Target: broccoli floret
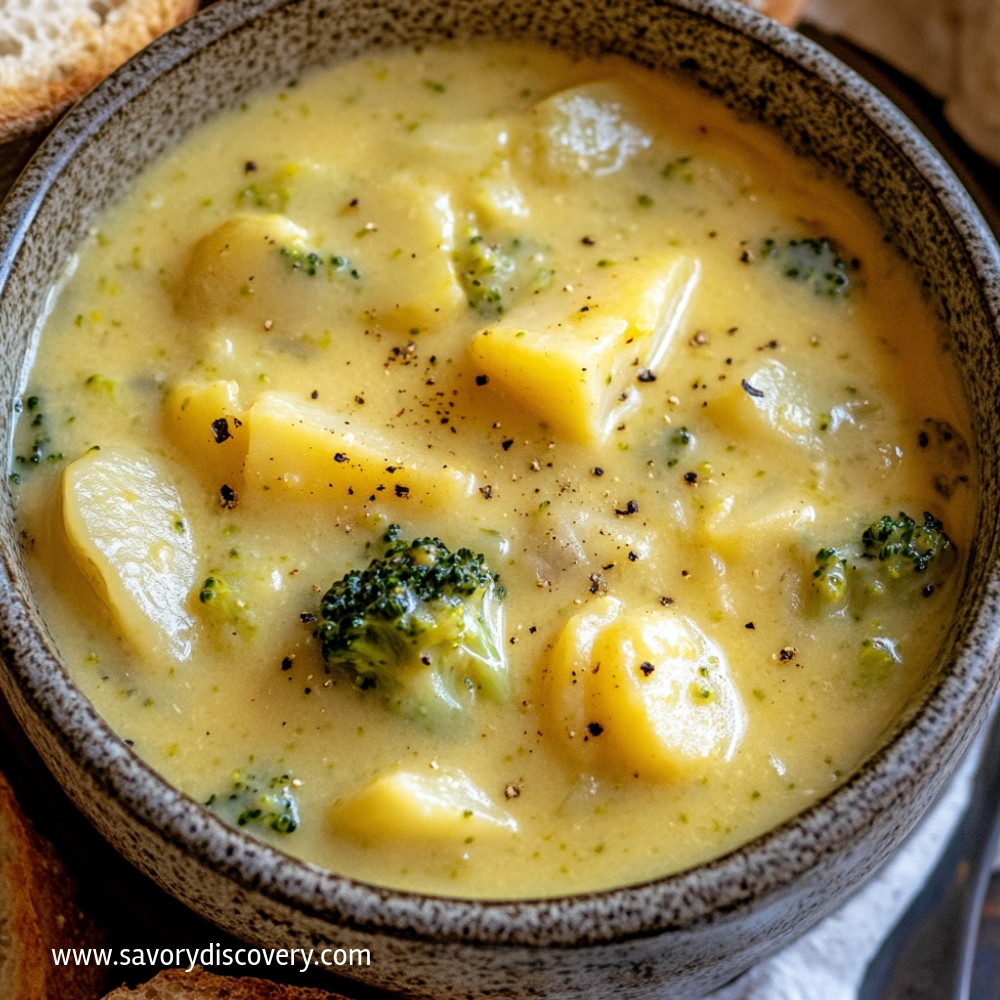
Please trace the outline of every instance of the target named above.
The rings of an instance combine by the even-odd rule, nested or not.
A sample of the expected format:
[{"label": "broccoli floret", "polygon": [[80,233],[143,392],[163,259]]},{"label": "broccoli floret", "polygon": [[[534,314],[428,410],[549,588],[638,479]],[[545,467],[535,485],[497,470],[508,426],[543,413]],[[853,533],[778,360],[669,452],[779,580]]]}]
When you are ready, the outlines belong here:
[{"label": "broccoli floret", "polygon": [[[15,412],[21,414],[19,426],[19,438],[28,435],[31,439],[24,452],[15,454],[14,461],[18,468],[10,476],[10,482],[15,485],[21,483],[24,470],[46,464],[54,464],[64,460],[64,453],[53,448],[51,438],[47,430],[49,419],[43,408],[40,396],[30,395],[16,401]],[[24,433],[20,431],[24,427],[30,429]]]},{"label": "broccoli floret", "polygon": [[947,560],[954,547],[944,530],[941,521],[925,511],[923,524],[919,525],[902,511],[895,520],[887,514],[868,527],[861,536],[864,554],[879,561],[889,578],[898,579],[908,574],[926,572],[933,562]]},{"label": "broccoli floret", "polygon": [[263,825],[280,834],[290,834],[299,827],[299,814],[296,796],[292,790],[293,783],[289,773],[277,774],[269,778],[261,779],[255,774],[242,769],[232,771],[229,789],[223,793],[211,795],[205,803],[228,822],[241,827],[253,824]]},{"label": "broccoli floret", "polygon": [[815,555],[816,566],[811,581],[813,590],[825,605],[839,609],[851,605],[858,607],[890,588],[911,587],[926,597],[930,597],[956,564],[957,550],[938,519],[928,512],[923,514],[923,523],[919,524],[902,511],[895,518],[887,514],[865,527],[857,543],[836,548],[822,548]]},{"label": "broccoli floret", "polygon": [[383,538],[387,549],[364,570],[353,570],[331,586],[321,600],[319,622],[314,629],[327,667],[344,670],[360,689],[376,691],[385,703],[412,716],[427,716],[438,710],[458,710],[481,694],[499,700],[507,691],[507,667],[501,644],[501,603],[504,593],[495,574],[484,565],[484,558],[463,547],[452,553],[440,539],[428,537],[407,541],[398,540],[398,526],[392,525]]},{"label": "broccoli floret", "polygon": [[253,633],[256,627],[255,619],[247,601],[242,595],[242,588],[238,579],[226,574],[214,573],[206,577],[198,593],[199,602],[204,608],[203,619],[208,625],[226,636],[236,636],[247,638]]},{"label": "broccoli floret", "polygon": [[678,464],[682,456],[687,457],[696,444],[695,435],[686,427],[682,426],[671,431],[668,440],[668,450],[669,456],[666,462],[667,468],[672,468]]},{"label": "broccoli floret", "polygon": [[826,238],[794,238],[782,241],[769,237],[762,240],[757,251],[758,258],[769,260],[776,264],[786,278],[809,286],[817,296],[836,298],[846,295],[850,285],[850,273],[859,269],[859,262],[855,259],[848,262],[842,258],[831,241]]},{"label": "broccoli floret", "polygon": [[525,241],[515,237],[500,241],[491,241],[473,227],[458,244],[453,256],[459,278],[466,292],[469,306],[485,316],[496,316],[504,313],[521,290],[543,288],[551,281],[552,272],[542,261],[541,253]]},{"label": "broccoli floret", "polygon": [[283,246],[279,246],[278,253],[291,270],[312,277],[322,273],[329,277],[337,273],[346,274],[353,278],[358,279],[360,275],[357,269],[347,257],[334,254],[325,254],[299,247]]}]

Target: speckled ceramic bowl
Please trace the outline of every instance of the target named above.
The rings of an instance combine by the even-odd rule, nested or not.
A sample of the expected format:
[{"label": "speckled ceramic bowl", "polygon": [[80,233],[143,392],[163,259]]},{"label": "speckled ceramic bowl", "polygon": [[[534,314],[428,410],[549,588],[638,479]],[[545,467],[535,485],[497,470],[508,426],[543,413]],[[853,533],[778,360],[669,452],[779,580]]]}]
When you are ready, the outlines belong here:
[{"label": "speckled ceramic bowl", "polygon": [[[160,780],[109,731],[68,678],[33,601],[7,495],[0,501],[2,689],[33,743],[78,806],[121,853],[196,911],[250,942],[266,945],[370,949],[372,964],[354,971],[371,983],[420,997],[699,997],[789,941],[838,906],[899,844],[937,794],[983,719],[997,684],[1000,491],[997,462],[983,465],[978,540],[964,584],[960,614],[942,654],[940,679],[876,757],[834,794],[783,826],[710,864],[651,883],[577,897],[504,903],[433,898],[379,889],[298,863],[236,832]],[[138,171],[193,126],[261,84],[287,82],[308,67],[376,47],[463,36],[528,37],[587,54],[610,51],[687,76],[744,114],[778,131],[799,153],[822,163],[877,208],[892,239],[912,261],[931,300],[950,325],[984,456],[991,457],[1000,442],[1000,256],[971,200],[926,141],[887,101],[813,44],[725,0],[279,0],[225,0],[154,46],[98,89],[55,131],[8,200],[0,218],[0,333],[4,362],[0,381],[0,436],[9,441],[13,400],[22,389],[49,287],[91,221]]]}]

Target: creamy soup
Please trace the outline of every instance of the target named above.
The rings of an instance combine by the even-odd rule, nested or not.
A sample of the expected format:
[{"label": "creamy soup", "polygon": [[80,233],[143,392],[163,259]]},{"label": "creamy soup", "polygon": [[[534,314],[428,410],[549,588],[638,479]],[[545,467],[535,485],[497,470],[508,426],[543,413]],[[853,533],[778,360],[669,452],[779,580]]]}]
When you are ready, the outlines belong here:
[{"label": "creamy soup", "polygon": [[495,44],[377,54],[305,77],[205,125],[143,176],[86,238],[56,292],[22,401],[11,472],[29,565],[44,612],[73,676],[122,739],[179,788],[229,821],[311,862],[376,883],[448,894],[511,897],[597,889],[656,877],[714,857],[816,802],[883,742],[906,705],[926,683],[958,590],[976,496],[965,403],[940,330],[906,266],[863,207],[808,164],[698,92],[620,61],[578,61],[549,50]]}]

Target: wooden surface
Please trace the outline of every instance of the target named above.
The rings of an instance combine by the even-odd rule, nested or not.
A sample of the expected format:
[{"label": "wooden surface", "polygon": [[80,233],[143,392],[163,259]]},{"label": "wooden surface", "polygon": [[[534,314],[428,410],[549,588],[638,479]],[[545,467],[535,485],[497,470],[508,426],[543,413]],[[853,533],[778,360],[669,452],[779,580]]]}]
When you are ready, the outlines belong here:
[{"label": "wooden surface", "polygon": [[[219,931],[194,916],[122,862],[82,821],[66,822],[71,806],[17,733],[4,705],[0,707],[0,743],[0,767],[8,771],[25,807],[40,828],[52,838],[78,869],[84,904],[92,906],[109,928],[109,944],[117,947],[203,947],[206,941],[226,941]],[[909,81],[843,43],[808,29],[803,29],[875,82],[909,113],[939,145],[978,200],[983,211],[1000,233],[1000,169],[973,154],[947,129],[936,102]],[[984,908],[979,937],[971,1000],[997,1000],[1000,996],[1000,873],[994,876]],[[41,136],[0,147],[0,197],[12,182]],[[386,995],[326,976],[321,981],[327,988],[340,990],[360,1000],[375,1000]],[[113,976],[108,988],[125,980],[134,985],[153,971]],[[295,982],[305,985],[309,977],[296,977]],[[259,975],[261,970],[245,970]]]}]

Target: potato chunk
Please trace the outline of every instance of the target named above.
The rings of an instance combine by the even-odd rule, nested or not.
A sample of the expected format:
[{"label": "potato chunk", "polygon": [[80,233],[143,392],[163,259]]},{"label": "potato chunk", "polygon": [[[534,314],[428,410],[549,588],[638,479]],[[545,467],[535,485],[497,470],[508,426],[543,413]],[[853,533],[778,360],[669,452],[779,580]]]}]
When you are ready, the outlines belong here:
[{"label": "potato chunk", "polygon": [[670,609],[625,614],[619,601],[605,596],[569,621],[554,644],[545,673],[545,710],[552,733],[592,770],[622,776],[638,775],[666,781],[703,777],[710,762],[728,759],[736,750],[746,725],[741,699],[730,678],[724,654],[691,620]]},{"label": "potato chunk", "polygon": [[357,312],[365,322],[394,333],[406,335],[429,330],[451,321],[465,306],[465,296],[456,275],[452,259],[455,240],[455,216],[448,193],[402,174],[377,184],[364,182],[345,189],[344,204],[329,222],[325,240],[348,255],[359,276],[357,282],[359,294]]},{"label": "potato chunk", "polygon": [[502,809],[462,771],[456,768],[440,768],[423,772],[398,770],[378,778],[351,797],[334,802],[329,811],[330,822],[338,830],[364,842],[398,838],[414,839],[431,842],[454,841],[461,843],[469,838],[517,830],[517,822]]},{"label": "potato chunk", "polygon": [[200,323],[214,326],[236,323],[255,331],[280,336],[296,336],[305,332],[315,333],[329,325],[329,296],[323,294],[326,285],[336,279],[348,291],[354,291],[345,260],[332,254],[322,256],[312,247],[310,234],[285,216],[274,214],[241,214],[231,217],[194,244],[174,300],[179,314]]},{"label": "potato chunk", "polygon": [[734,384],[709,403],[705,410],[721,429],[743,438],[763,437],[770,442],[778,440],[812,448],[820,446],[820,417],[814,410],[809,391],[798,376],[777,360],[769,359],[739,384]]},{"label": "potato chunk", "polygon": [[531,143],[532,157],[536,170],[542,178],[557,183],[575,175],[601,176],[616,172],[636,154],[651,145],[651,129],[646,115],[633,97],[618,82],[609,80],[591,83],[563,90],[541,102],[533,109],[534,136]]},{"label": "potato chunk", "polygon": [[400,444],[384,439],[379,431],[352,417],[348,420],[277,394],[265,393],[248,409],[246,420],[248,447],[245,469],[246,490],[299,499],[326,498],[360,504],[379,501],[449,505],[469,495],[475,486],[473,476],[452,466],[445,454],[428,450],[417,457]]},{"label": "potato chunk", "polygon": [[234,380],[220,380],[210,383],[176,386],[167,393],[164,405],[164,427],[194,468],[216,489],[225,485],[238,492],[242,487],[244,462],[247,450],[245,417],[238,398],[239,386]]},{"label": "potato chunk", "polygon": [[583,443],[600,443],[639,401],[638,378],[661,364],[682,321],[698,281],[699,266],[696,260],[681,255],[631,261],[628,266],[598,270],[570,284],[531,296],[473,338],[470,349],[477,364],[507,395],[511,409],[526,409],[554,432]]},{"label": "potato chunk", "polygon": [[706,547],[728,559],[759,559],[762,552],[792,547],[804,531],[817,522],[816,505],[787,496],[786,492],[769,484],[750,480],[740,483],[746,488],[744,492],[730,489],[702,505],[696,524],[696,537]]},{"label": "potato chunk", "polygon": [[124,449],[92,450],[68,466],[64,473],[62,495],[64,525],[71,549],[80,567],[107,604],[125,635],[140,652],[152,657],[164,656],[177,660],[187,660],[191,649],[193,620],[187,609],[187,597],[195,581],[197,564],[194,542],[178,491],[161,465],[139,450]]}]

